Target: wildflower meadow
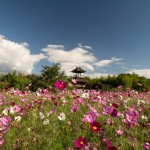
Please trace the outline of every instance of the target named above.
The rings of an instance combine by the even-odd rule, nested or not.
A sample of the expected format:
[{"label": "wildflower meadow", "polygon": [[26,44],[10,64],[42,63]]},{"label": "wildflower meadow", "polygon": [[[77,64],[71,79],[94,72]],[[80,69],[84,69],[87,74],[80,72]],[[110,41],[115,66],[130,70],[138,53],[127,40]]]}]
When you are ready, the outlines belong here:
[{"label": "wildflower meadow", "polygon": [[150,91],[143,92],[130,89],[125,89],[119,88],[111,91],[93,90],[86,90],[73,88],[68,90],[66,84],[60,80],[54,83],[55,91],[50,89],[39,89],[35,92],[31,92],[28,87],[24,90],[21,90],[12,88],[8,90],[4,89],[0,91],[0,149],[5,150],[75,150],[79,149],[86,150],[149,150],[150,148]]}]

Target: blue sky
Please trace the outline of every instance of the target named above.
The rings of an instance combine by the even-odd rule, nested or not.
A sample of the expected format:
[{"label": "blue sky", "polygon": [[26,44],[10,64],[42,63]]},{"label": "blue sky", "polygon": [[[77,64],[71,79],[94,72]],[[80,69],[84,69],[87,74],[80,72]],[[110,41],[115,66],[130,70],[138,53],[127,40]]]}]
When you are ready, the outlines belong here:
[{"label": "blue sky", "polygon": [[41,65],[51,65],[54,63],[60,63],[62,69],[70,76],[70,70],[77,66],[80,66],[87,70],[87,75],[92,77],[110,74],[115,75],[120,73],[133,72],[150,78],[150,65],[149,61],[150,57],[150,0],[78,0],[24,0],[1,0],[0,3],[0,73],[6,73],[15,70],[26,73],[40,73],[41,69]]}]

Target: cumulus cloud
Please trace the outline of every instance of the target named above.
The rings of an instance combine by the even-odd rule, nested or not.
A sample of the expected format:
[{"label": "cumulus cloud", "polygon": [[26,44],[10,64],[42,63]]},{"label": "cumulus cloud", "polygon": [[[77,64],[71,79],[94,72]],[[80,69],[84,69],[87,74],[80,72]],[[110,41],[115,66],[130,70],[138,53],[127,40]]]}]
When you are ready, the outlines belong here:
[{"label": "cumulus cloud", "polygon": [[49,62],[54,63],[58,63],[61,65],[61,69],[68,75],[70,75],[73,73],[69,72],[74,69],[77,66],[79,66],[86,70],[86,71],[91,72],[93,73],[88,75],[90,76],[105,76],[109,74],[98,73],[94,74],[93,75],[95,66],[102,67],[107,66],[113,63],[118,62],[123,59],[121,58],[115,58],[113,57],[109,60],[104,60],[98,61],[98,60],[95,55],[87,50],[89,49],[93,49],[89,46],[83,45],[82,44],[78,44],[78,47],[75,48],[70,50],[65,50],[63,45],[49,45],[45,48],[42,49],[42,51],[46,53],[47,59]]},{"label": "cumulus cloud", "polygon": [[127,73],[132,73],[130,74],[134,73],[140,75],[138,76],[143,76],[147,78],[150,78],[150,69],[132,69],[126,72]]},{"label": "cumulus cloud", "polygon": [[91,64],[97,60],[95,56],[91,53],[87,51],[87,50],[80,47],[77,47],[73,49],[68,51],[66,50],[64,50],[64,46],[60,45],[48,45],[47,48],[43,48],[42,51],[46,53],[48,61],[52,63],[60,63],[61,67],[62,65],[62,70],[65,70],[67,74],[70,74],[70,71],[77,66],[80,66],[87,70],[89,70],[94,71],[94,67]]},{"label": "cumulus cloud", "polygon": [[96,59],[96,57],[91,53],[84,49],[79,47],[72,49],[74,50],[67,51],[63,49],[65,48],[61,45],[48,45],[48,47],[47,48],[43,48],[42,51],[46,52],[48,56],[48,60],[51,62],[57,63],[66,62],[80,63],[89,62],[94,62]]},{"label": "cumulus cloud", "polygon": [[92,64],[99,67],[104,67],[116,62],[120,61],[121,60],[123,59],[121,58],[115,58],[113,57],[109,60],[102,60]]},{"label": "cumulus cloud", "polygon": [[28,44],[26,43],[16,43],[5,38],[4,36],[0,35],[0,72],[2,73],[6,73],[11,72],[15,70],[19,72],[26,73],[31,73],[34,67],[35,63],[39,62],[41,59],[45,58],[44,54],[31,55],[30,52],[30,50],[28,48]]}]

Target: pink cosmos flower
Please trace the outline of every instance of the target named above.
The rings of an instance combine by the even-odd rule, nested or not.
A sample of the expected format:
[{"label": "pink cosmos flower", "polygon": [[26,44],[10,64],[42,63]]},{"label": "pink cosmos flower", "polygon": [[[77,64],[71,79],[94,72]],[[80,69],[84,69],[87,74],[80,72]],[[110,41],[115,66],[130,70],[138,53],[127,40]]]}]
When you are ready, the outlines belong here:
[{"label": "pink cosmos flower", "polygon": [[72,79],[72,83],[76,84],[77,83],[76,79]]},{"label": "pink cosmos flower", "polygon": [[82,119],[83,122],[87,122],[86,118],[85,117],[83,118]]},{"label": "pink cosmos flower", "polygon": [[114,123],[109,117],[107,120],[107,122],[110,126],[111,125]]},{"label": "pink cosmos flower", "polygon": [[124,87],[121,85],[120,85],[116,88],[121,89]]},{"label": "pink cosmos flower", "polygon": [[11,118],[7,117],[2,117],[1,119],[0,117],[0,121],[4,126],[8,126],[9,122],[10,124]]},{"label": "pink cosmos flower", "polygon": [[74,143],[75,147],[80,149],[81,148],[86,147],[84,146],[88,143],[87,142],[86,138],[84,138],[81,136],[79,137],[76,139],[75,139]]},{"label": "pink cosmos flower", "polygon": [[127,120],[126,119],[122,119],[122,123],[127,123]]},{"label": "pink cosmos flower", "polygon": [[126,114],[126,118],[129,123],[133,123],[137,121],[138,116],[138,112],[133,111],[135,110],[130,109],[128,113]]},{"label": "pink cosmos flower", "polygon": [[27,98],[21,98],[22,103],[23,102],[26,102],[27,100]]},{"label": "pink cosmos flower", "polygon": [[55,84],[55,88],[59,90],[62,90],[66,88],[66,84],[62,81],[56,81]]},{"label": "pink cosmos flower", "polygon": [[22,112],[21,110],[21,115],[24,116],[28,113],[24,110]]},{"label": "pink cosmos flower", "polygon": [[70,87],[73,87],[73,84],[72,83],[68,83],[69,88]]},{"label": "pink cosmos flower", "polygon": [[3,144],[4,146],[4,140],[0,140],[0,148]]},{"label": "pink cosmos flower", "polygon": [[15,105],[13,108],[15,112],[21,112],[22,108],[18,105]]},{"label": "pink cosmos flower", "polygon": [[97,116],[96,115],[94,112],[88,112],[85,117],[85,118],[87,121],[87,122],[91,123],[95,121]]},{"label": "pink cosmos flower", "polygon": [[43,92],[44,94],[48,94],[49,90],[48,92],[48,89],[44,89]]},{"label": "pink cosmos flower", "polygon": [[149,150],[150,148],[150,143],[146,142],[144,146],[144,150]]},{"label": "pink cosmos flower", "polygon": [[78,102],[84,105],[84,99],[82,98],[78,98]]},{"label": "pink cosmos flower", "polygon": [[142,86],[142,84],[141,83],[137,83],[138,86]]},{"label": "pink cosmos flower", "polygon": [[55,109],[51,109],[53,110],[50,110],[49,114],[54,114],[55,113]]},{"label": "pink cosmos flower", "polygon": [[109,107],[104,107],[106,108],[103,108],[102,114],[106,115],[111,114],[111,113],[113,109]]},{"label": "pink cosmos flower", "polygon": [[99,115],[96,109],[89,104],[87,104],[87,106],[92,112],[96,114],[96,116],[100,116]]},{"label": "pink cosmos flower", "polygon": [[70,126],[73,124],[71,123],[73,122],[69,121],[66,123]]},{"label": "pink cosmos flower", "polygon": [[0,134],[2,135],[7,132],[8,126],[4,125],[0,120]]},{"label": "pink cosmos flower", "polygon": [[118,135],[123,135],[124,133],[124,131],[120,129],[116,131]]}]

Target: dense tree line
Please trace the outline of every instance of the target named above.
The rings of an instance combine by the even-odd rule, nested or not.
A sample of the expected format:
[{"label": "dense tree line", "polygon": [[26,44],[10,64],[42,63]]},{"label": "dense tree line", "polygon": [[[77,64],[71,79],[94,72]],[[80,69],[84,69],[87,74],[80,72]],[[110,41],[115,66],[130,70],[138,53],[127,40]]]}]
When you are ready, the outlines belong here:
[{"label": "dense tree line", "polygon": [[52,66],[42,66],[41,74],[40,75],[32,74],[25,75],[20,73],[18,73],[15,71],[11,73],[5,74],[1,74],[0,77],[0,89],[7,88],[12,88],[10,87],[18,88],[22,90],[27,89],[25,88],[30,88],[30,90],[35,91],[39,88],[45,89],[43,88],[49,88],[53,87],[55,81],[60,80],[65,81],[63,82],[67,82],[69,81],[69,77],[68,77],[64,74],[65,73],[60,71],[60,66],[59,64],[55,64]]},{"label": "dense tree line", "polygon": [[150,91],[150,79],[144,78],[146,77],[138,76],[138,75],[134,73],[133,74],[125,73],[127,74],[124,73],[120,74],[116,76],[110,76],[108,75],[107,77],[103,77],[91,79],[88,77],[86,77],[87,82],[87,86],[85,86],[89,89],[96,89],[111,90],[116,88],[120,86],[122,86],[124,89],[129,88],[134,89],[140,91]]},{"label": "dense tree line", "polygon": [[[0,89],[8,88],[15,87],[13,88],[18,88],[22,90],[25,90],[26,88],[30,88],[30,90],[35,91],[39,88],[43,88],[41,89],[48,88],[53,88],[55,81],[60,80],[61,80],[67,83],[71,82],[71,77],[66,76],[65,73],[60,71],[60,69],[61,69],[59,64],[55,64],[52,66],[42,66],[41,74],[39,75],[33,74],[25,75],[21,73],[19,73],[15,71],[11,73],[5,74],[1,74],[0,77]],[[111,76],[95,78],[92,79],[88,77],[85,77],[86,82],[87,81],[86,85],[86,89],[94,89],[111,90],[116,88],[119,86],[123,86],[124,89],[127,88],[135,89],[139,91],[147,90],[150,91],[150,79],[148,79],[144,77],[139,76],[136,74],[125,74],[123,73],[116,76]]]}]

